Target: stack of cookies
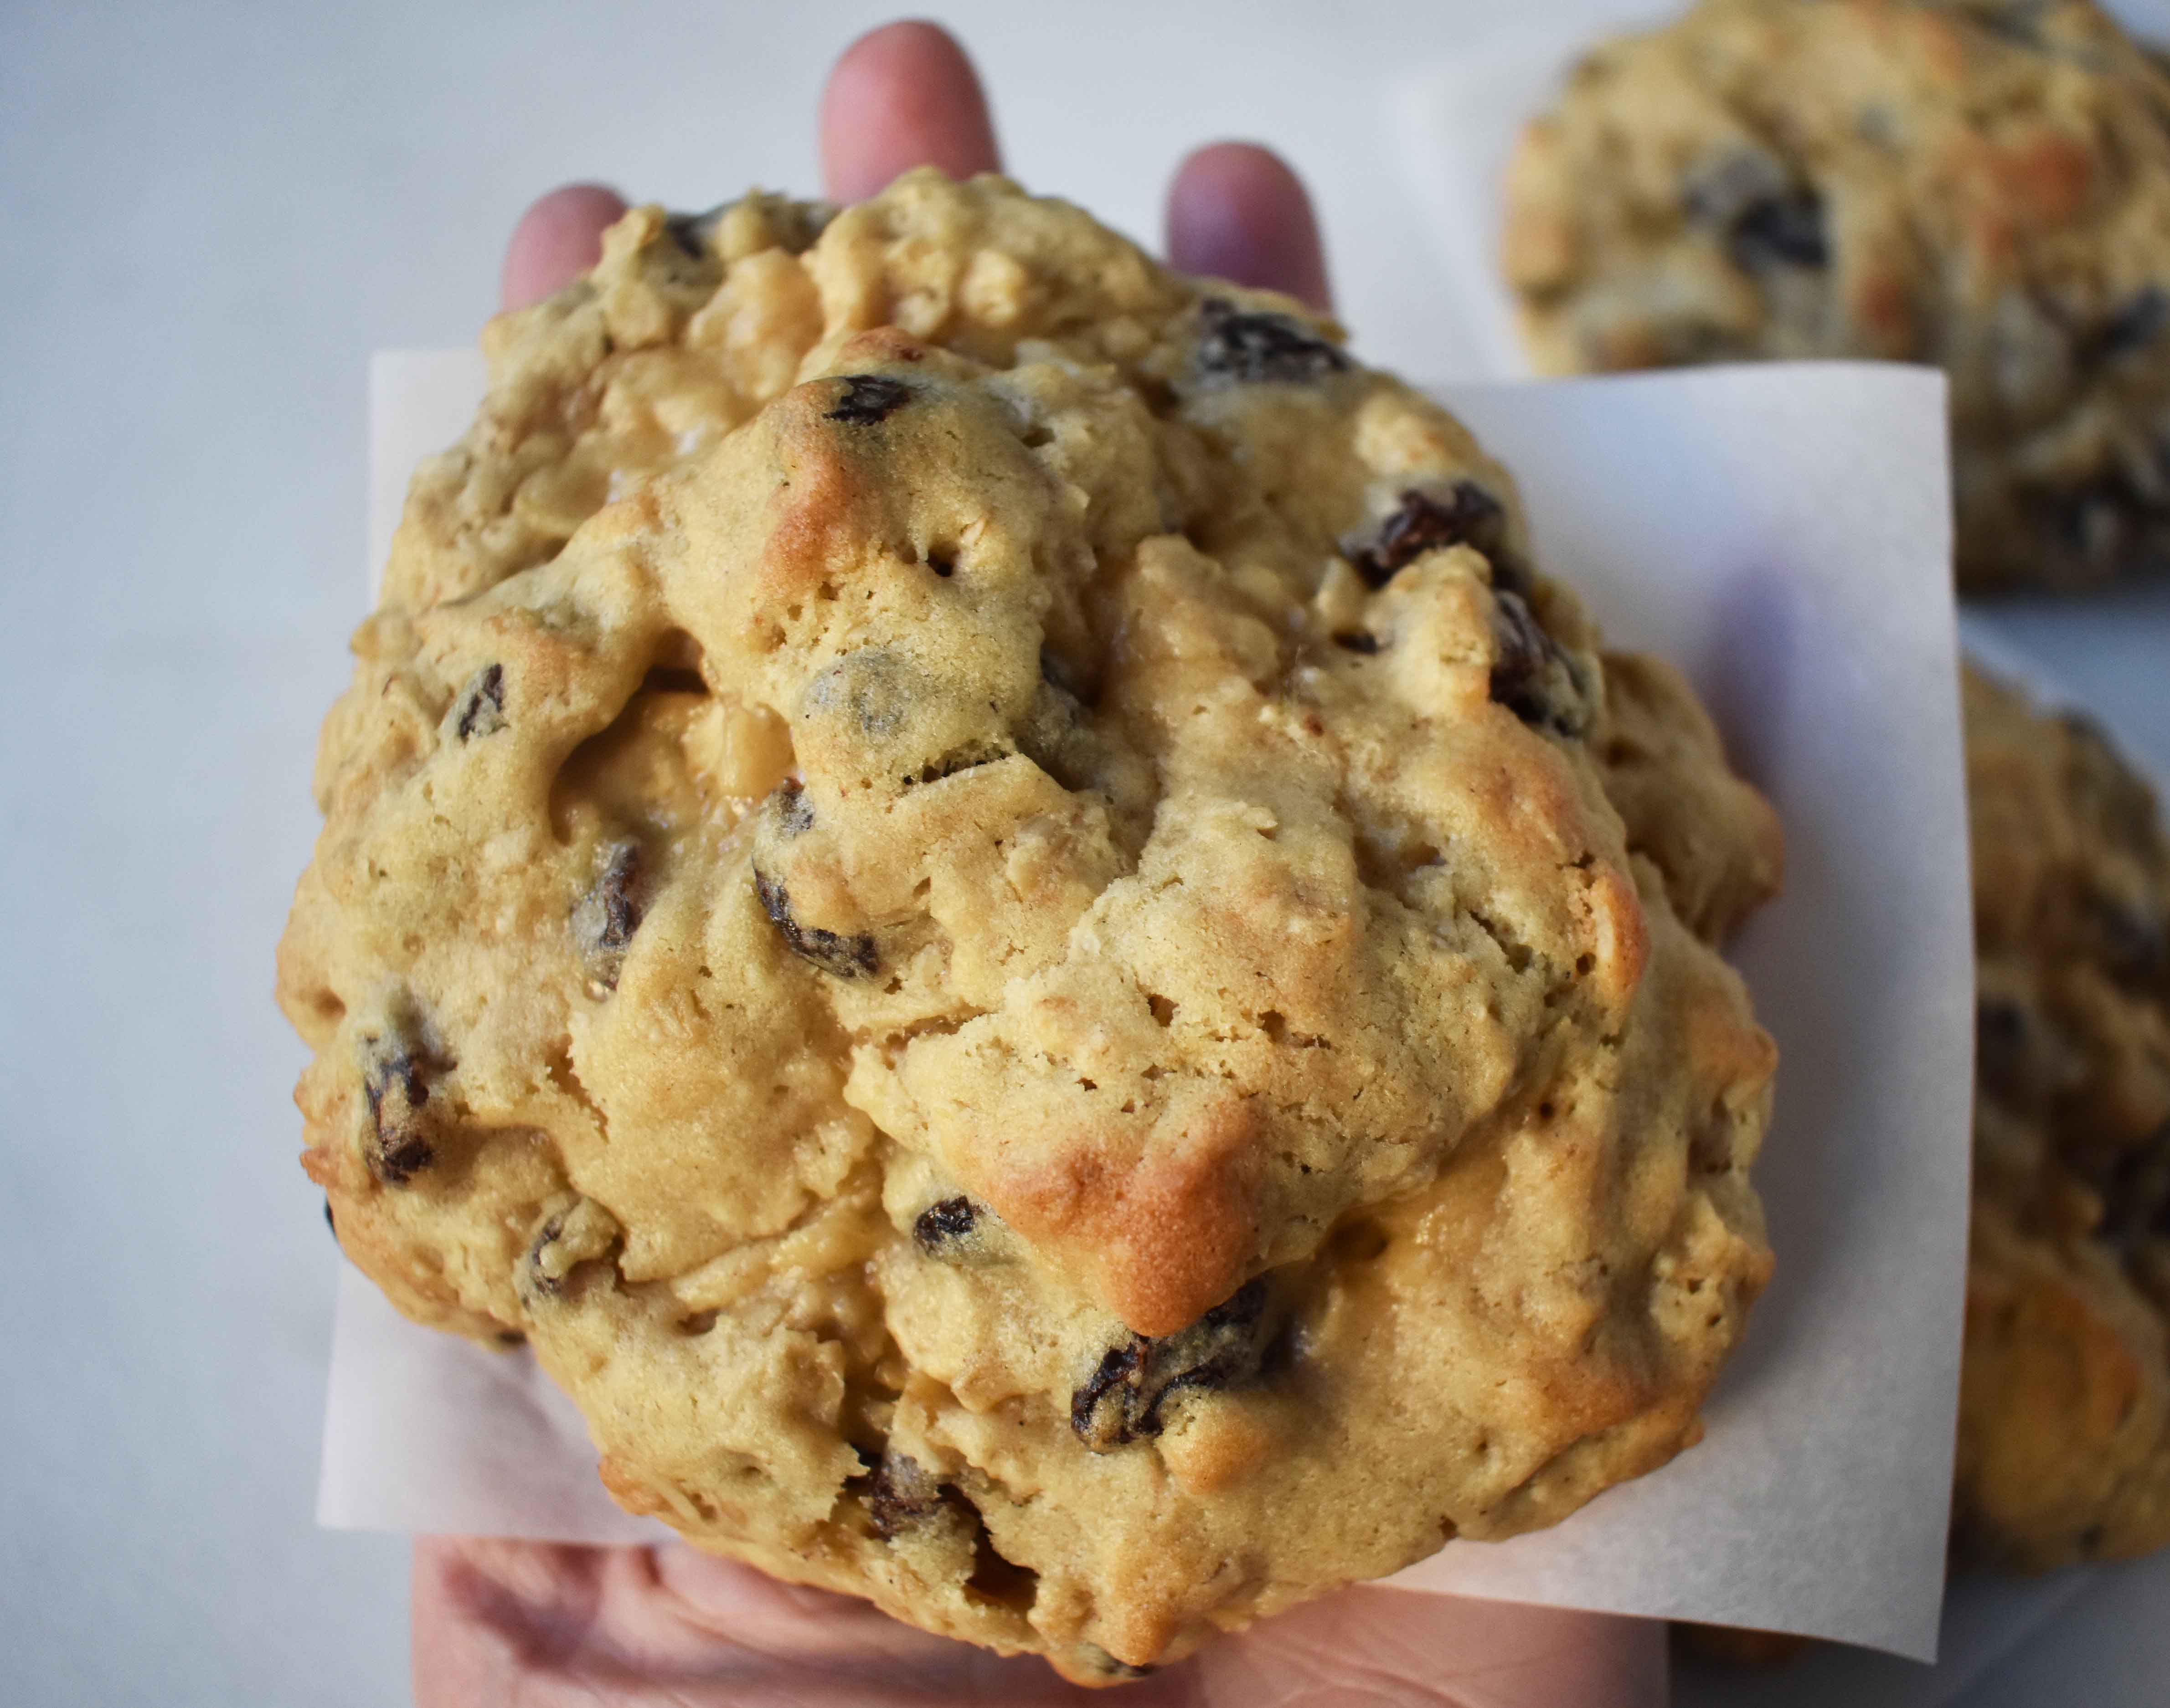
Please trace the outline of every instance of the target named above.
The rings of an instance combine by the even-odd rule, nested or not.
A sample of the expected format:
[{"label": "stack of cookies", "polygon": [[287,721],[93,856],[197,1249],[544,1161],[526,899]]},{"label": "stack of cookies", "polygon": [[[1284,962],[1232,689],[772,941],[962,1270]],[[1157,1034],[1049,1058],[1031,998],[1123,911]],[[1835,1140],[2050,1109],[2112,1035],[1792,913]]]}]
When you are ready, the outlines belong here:
[{"label": "stack of cookies", "polygon": [[1175,276],[1072,206],[922,172],[843,213],[757,195],[697,220],[629,212],[585,280],[489,327],[490,392],[468,436],[420,470],[317,769],[326,824],[280,952],[280,999],[314,1053],[300,1088],[312,1174],[347,1252],[408,1315],[492,1345],[522,1341],[585,1411],[616,1497],[706,1546],[1093,1683],[1127,1677],[1310,1594],[1408,1565],[1456,1536],[1500,1537],[1550,1523],[1695,1442],[1700,1408],[1772,1266],[1749,1170],[1767,1122],[1776,1052],[1717,946],[1778,881],[1780,833],[1676,672],[1606,649],[1575,597],[1537,561],[1513,479],[1440,408],[1346,353],[1339,328],[1282,297]]},{"label": "stack of cookies", "polygon": [[[2170,546],[2170,74],[2087,0],[1705,0],[1670,28],[1605,44],[1579,62],[1558,107],[1526,131],[1510,173],[1505,257],[1532,358],[1561,373],[1756,357],[1865,356],[1936,363],[1949,376],[1960,589],[2081,588],[2161,567]],[[1975,1208],[1954,1524],[1962,1553],[2025,1569],[2143,1552],[2170,1543],[2170,847],[2154,797],[2090,723],[2036,711],[2015,689],[1971,672],[1964,685],[1979,981]]]}]

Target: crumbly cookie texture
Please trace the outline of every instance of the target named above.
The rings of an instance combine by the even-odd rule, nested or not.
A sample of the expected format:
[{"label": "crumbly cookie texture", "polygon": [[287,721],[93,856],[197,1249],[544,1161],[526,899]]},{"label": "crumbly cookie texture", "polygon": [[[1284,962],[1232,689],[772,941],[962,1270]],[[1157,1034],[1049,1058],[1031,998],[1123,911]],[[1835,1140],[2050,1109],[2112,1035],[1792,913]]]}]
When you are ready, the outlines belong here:
[{"label": "crumbly cookie texture", "polygon": [[1970,670],[1964,685],[1979,977],[1975,1181],[1954,1525],[1960,1543],[1996,1561],[2027,1568],[2139,1554],[2170,1542],[2170,846],[2152,797],[2093,727],[2078,718],[2038,714],[2017,691]]},{"label": "crumbly cookie texture", "polygon": [[281,999],[316,1053],[297,1095],[343,1245],[407,1314],[487,1341],[521,1336],[585,1410],[616,1497],[706,1545],[1094,1683],[1124,1678],[1296,1600],[1476,1538],[1539,1527],[1678,1452],[1771,1265],[1747,1170],[1766,1126],[1775,1051],[1712,944],[1776,883],[1779,836],[1678,675],[1649,660],[1607,657],[1572,594],[1537,575],[1512,483],[1446,413],[1344,352],[1338,329],[1285,298],[1175,276],[1070,206],[922,172],[834,217],[758,196],[698,222],[629,212],[589,279],[490,328],[491,394],[463,444],[423,469],[318,762],[326,826],[281,951]]},{"label": "crumbly cookie texture", "polygon": [[2075,587],[2170,557],[2170,75],[2098,8],[2082,0],[1704,0],[1670,28],[1606,43],[1576,66],[1558,109],[1527,128],[1509,174],[1505,258],[1528,349],[1541,368],[1559,373],[1745,358],[1873,357],[1939,363],[1949,376],[1961,583],[1974,591],[2023,583]]}]

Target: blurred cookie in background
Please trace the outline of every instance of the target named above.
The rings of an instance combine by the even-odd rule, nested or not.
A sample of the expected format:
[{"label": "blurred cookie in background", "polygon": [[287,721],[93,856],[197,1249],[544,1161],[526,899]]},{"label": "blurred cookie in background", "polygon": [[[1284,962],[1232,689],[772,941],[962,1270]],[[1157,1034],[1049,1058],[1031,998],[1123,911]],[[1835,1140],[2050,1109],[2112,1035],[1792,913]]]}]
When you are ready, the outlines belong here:
[{"label": "blurred cookie in background", "polygon": [[2170,558],[2170,83],[2161,61],[2086,0],[1706,0],[1666,29],[1604,43],[1579,61],[1556,109],[1526,130],[1509,174],[1505,260],[1526,346],[1540,370],[1560,374],[1754,358],[1877,358],[1937,363],[1949,375],[1961,588],[2080,587]]},{"label": "blurred cookie in background", "polygon": [[2153,795],[2092,725],[2078,715],[2039,712],[2018,692],[1970,667],[1964,682],[1978,959],[1975,1207],[1956,1471],[1954,1537],[1962,1553],[2025,1570],[2141,1554],[2170,1541],[2170,848]]},{"label": "blurred cookie in background", "polygon": [[[1963,677],[1978,958],[1978,1029],[1974,1208],[1954,1507],[1954,1563],[2026,1571],[2146,1553],[2170,1539],[2170,847],[2151,791],[2085,718],[2038,709],[2023,693],[1970,665]],[[1675,1621],[1676,1654],[1713,1680],[1791,1661],[1811,1644],[1783,1634]]]}]

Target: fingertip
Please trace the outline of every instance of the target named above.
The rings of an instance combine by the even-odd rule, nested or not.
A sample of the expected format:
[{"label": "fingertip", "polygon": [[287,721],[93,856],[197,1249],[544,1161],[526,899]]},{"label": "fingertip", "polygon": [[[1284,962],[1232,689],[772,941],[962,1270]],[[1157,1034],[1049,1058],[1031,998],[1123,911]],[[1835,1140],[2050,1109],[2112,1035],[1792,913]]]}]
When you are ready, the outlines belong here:
[{"label": "fingertip", "polygon": [[831,200],[848,203],[876,194],[900,174],[916,166],[932,163],[955,179],[1000,169],[1000,158],[986,98],[975,67],[961,46],[941,26],[921,19],[884,24],[848,46],[831,71],[820,101],[819,135],[826,192]]},{"label": "fingertip", "polygon": [[525,307],[555,292],[593,265],[600,255],[601,234],[625,212],[627,204],[612,189],[598,184],[574,184],[552,190],[532,204],[518,220],[507,245],[501,276],[501,303],[505,309]]},{"label": "fingertip", "polygon": [[1169,190],[1167,219],[1167,249],[1171,265],[1183,272],[1226,278],[1239,284],[1280,291],[1323,311],[1331,308],[1331,293],[1318,228],[1308,194],[1295,172],[1272,151],[1255,144],[1225,142],[1195,149],[1179,166]]}]

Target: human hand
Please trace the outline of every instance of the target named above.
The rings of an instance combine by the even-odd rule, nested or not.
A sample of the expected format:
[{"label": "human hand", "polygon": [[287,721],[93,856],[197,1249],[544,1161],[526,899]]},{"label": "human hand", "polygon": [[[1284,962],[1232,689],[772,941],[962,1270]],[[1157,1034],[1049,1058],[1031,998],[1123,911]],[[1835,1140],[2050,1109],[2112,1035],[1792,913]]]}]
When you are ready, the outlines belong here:
[{"label": "human hand", "polygon": [[[1654,1708],[1666,1695],[1662,1626],[1360,1585],[1263,1622],[1109,1698],[1064,1682],[1035,1657],[1004,1657],[901,1625],[860,1600],[786,1583],[686,1546],[596,1548],[436,1537],[417,1542],[413,1587],[414,1680],[420,1708],[817,1708],[817,1705],[1120,1702],[1125,1708],[1291,1708],[1355,1703],[1483,1708]],[[909,167],[930,163],[959,178],[1000,166],[988,106],[970,61],[946,34],[927,24],[896,24],[861,38],[831,71],[819,126],[826,191],[838,202],[871,195]],[[1222,143],[1192,153],[1179,169],[1168,197],[1166,251],[1178,269],[1280,290],[1321,308],[1328,306],[1328,279],[1311,205],[1295,174],[1266,149]],[[550,192],[523,215],[509,244],[502,281],[505,308],[532,303],[569,282],[597,258],[601,234],[626,208],[612,190],[584,184]]]},{"label": "human hand", "polygon": [[1192,1658],[1108,1693],[1067,1684],[1035,1656],[1006,1657],[903,1625],[859,1599],[774,1581],[755,1570],[673,1543],[650,1548],[596,1548],[442,1537],[417,1542],[414,1576],[414,1679],[418,1708],[906,1708],[906,1705],[1098,1705],[1107,1708],[1658,1708],[1667,1698],[1662,1625],[1440,1596],[1373,1585],[1346,1588],[1210,1644]]}]

